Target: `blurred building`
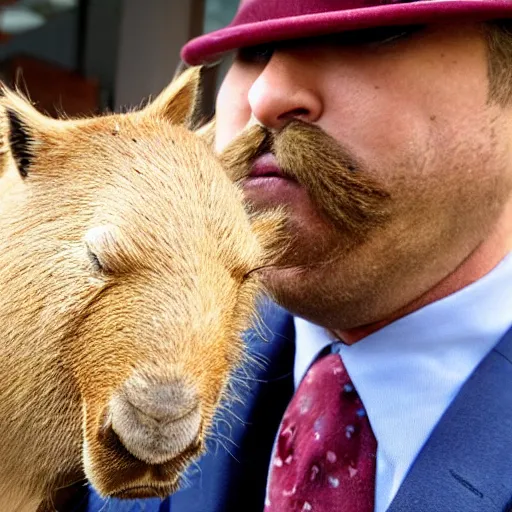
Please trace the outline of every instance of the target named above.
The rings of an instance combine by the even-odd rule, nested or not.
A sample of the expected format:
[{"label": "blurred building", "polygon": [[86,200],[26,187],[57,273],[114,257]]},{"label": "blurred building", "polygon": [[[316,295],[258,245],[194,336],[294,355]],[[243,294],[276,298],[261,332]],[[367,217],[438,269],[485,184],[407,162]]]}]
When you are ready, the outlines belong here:
[{"label": "blurred building", "polygon": [[[52,114],[80,115],[138,105],[146,98],[159,92],[172,78],[180,63],[179,50],[185,41],[205,31],[211,31],[228,23],[237,8],[238,0],[0,0],[0,79],[11,85],[16,85],[26,92],[40,109]],[[209,79],[210,104],[218,82],[218,74],[214,72]]]}]

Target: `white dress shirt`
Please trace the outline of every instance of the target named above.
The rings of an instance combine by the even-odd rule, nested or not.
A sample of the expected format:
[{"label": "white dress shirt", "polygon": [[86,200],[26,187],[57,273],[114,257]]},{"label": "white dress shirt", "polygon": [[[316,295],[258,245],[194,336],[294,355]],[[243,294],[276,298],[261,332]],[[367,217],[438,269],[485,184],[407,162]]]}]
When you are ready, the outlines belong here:
[{"label": "white dress shirt", "polygon": [[[497,267],[483,278],[467,287],[394,322],[351,346],[342,345],[341,357],[364,404],[378,443],[375,512],[385,512],[396,494],[414,460],[435,426],[469,376],[483,359],[512,326],[512,255],[508,255]],[[321,349],[332,342],[332,338],[320,327],[295,317],[296,337],[295,381],[296,387],[312,361]]]}]

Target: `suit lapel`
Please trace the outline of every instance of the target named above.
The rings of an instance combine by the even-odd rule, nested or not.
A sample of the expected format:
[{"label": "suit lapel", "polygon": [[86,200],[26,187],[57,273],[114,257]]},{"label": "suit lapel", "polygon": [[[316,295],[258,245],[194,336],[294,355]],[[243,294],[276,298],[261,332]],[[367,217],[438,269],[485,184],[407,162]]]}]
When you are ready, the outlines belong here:
[{"label": "suit lapel", "polygon": [[440,512],[453,511],[476,512],[509,512],[512,508],[512,329],[507,334],[483,361],[462,388],[454,401],[442,418],[414,463],[387,512]]},{"label": "suit lapel", "polygon": [[249,354],[254,361],[249,377],[243,374],[240,378],[247,383],[247,389],[240,388],[240,401],[231,405],[229,409],[220,415],[211,436],[220,442],[213,441],[196,468],[192,468],[185,479],[188,483],[185,488],[164,502],[160,511],[185,512],[261,512],[264,507],[264,497],[270,457],[274,439],[284,411],[293,393],[294,330],[292,317],[273,304],[266,303],[262,312],[263,327],[250,333],[247,338]]}]

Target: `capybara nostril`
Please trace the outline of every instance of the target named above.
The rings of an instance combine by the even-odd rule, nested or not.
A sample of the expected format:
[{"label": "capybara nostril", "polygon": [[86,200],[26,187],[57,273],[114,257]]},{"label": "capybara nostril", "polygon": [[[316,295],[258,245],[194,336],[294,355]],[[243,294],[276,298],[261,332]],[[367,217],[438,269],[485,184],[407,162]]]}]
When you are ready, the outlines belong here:
[{"label": "capybara nostril", "polygon": [[176,380],[163,384],[149,384],[138,378],[132,378],[123,387],[110,401],[110,411],[109,418],[112,428],[128,451],[137,458],[151,464],[159,464],[169,461],[182,453],[191,445],[197,442],[201,425],[201,413],[198,397],[194,389],[180,380]]}]

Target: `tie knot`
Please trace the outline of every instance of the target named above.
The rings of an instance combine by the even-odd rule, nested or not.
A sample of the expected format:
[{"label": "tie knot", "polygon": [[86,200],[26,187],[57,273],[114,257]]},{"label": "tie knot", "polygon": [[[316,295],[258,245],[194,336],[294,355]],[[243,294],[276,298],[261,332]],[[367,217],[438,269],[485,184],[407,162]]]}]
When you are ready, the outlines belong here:
[{"label": "tie knot", "polygon": [[303,382],[310,386],[324,385],[328,382],[336,382],[341,385],[339,389],[346,384],[352,386],[351,380],[340,356],[336,353],[330,353],[327,355],[320,356],[310,367],[303,379]]}]

